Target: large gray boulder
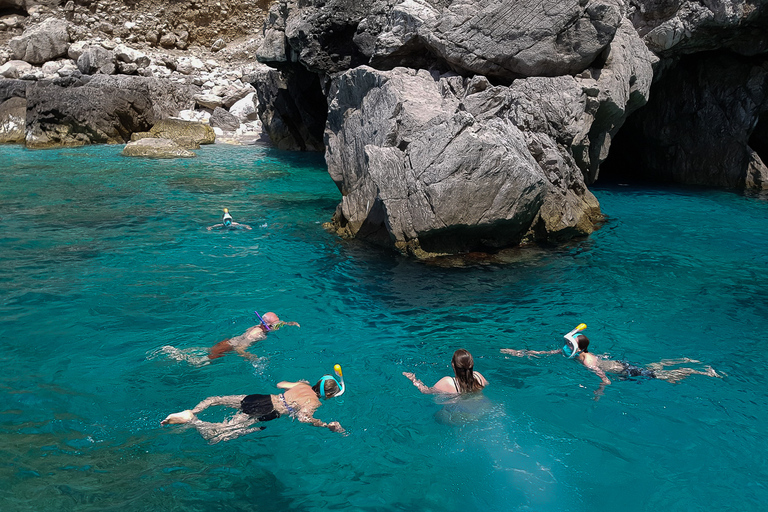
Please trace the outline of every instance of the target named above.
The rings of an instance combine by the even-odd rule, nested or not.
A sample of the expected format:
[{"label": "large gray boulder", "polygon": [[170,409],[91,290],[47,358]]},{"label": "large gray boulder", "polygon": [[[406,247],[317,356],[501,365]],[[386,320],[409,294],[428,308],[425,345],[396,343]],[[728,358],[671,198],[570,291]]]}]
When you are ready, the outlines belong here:
[{"label": "large gray boulder", "polygon": [[99,73],[109,75],[115,74],[117,61],[115,53],[99,45],[92,45],[85,48],[76,61],[77,67],[80,72],[85,75],[91,75]]},{"label": "large gray boulder", "polygon": [[219,107],[214,110],[209,119],[210,127],[219,128],[226,131],[234,131],[240,128],[240,120],[224,108]]},{"label": "large gray boulder", "polygon": [[68,21],[60,19],[50,18],[37,25],[35,25],[24,31],[23,35],[12,38],[8,43],[14,59],[22,60],[32,64],[39,65],[66,55],[70,40],[68,32]]},{"label": "large gray boulder", "polygon": [[624,4],[623,0],[593,0],[578,2],[564,2],[560,0],[471,0],[452,2],[431,21],[419,27],[418,33],[430,50],[454,68],[487,76],[511,79],[522,76],[555,76],[580,72],[591,64],[611,41],[615,32],[623,18]]},{"label": "large gray boulder", "polygon": [[[529,240],[553,240],[591,233],[599,213],[598,203],[584,185],[583,175],[573,161],[553,147],[534,153],[531,148],[540,149],[517,126],[526,115],[516,110],[515,93],[508,88],[491,86],[485,79],[466,79],[456,76],[436,77],[427,72],[399,68],[385,73],[363,66],[342,74],[333,81],[328,121],[326,159],[330,173],[343,195],[332,224],[340,234],[368,239],[422,258],[449,253],[496,249]],[[572,92],[577,95],[581,89],[572,82]]]},{"label": "large gray boulder", "polygon": [[197,90],[193,87],[182,87],[167,80],[143,77],[96,75],[84,85],[60,84],[52,82],[37,82],[28,87],[26,96],[28,104],[26,146],[32,148],[41,148],[65,146],[76,146],[95,143],[126,143],[130,138],[132,133],[146,131],[160,119],[178,114],[179,111],[189,107],[192,95]]},{"label": "large gray boulder", "polygon": [[182,147],[173,140],[164,138],[145,138],[135,141],[129,142],[120,154],[126,156],[165,159],[168,158],[187,158],[196,156],[194,153]]},{"label": "large gray boulder", "polygon": [[149,131],[150,137],[170,139],[175,141],[185,147],[198,147],[202,144],[214,144],[216,136],[211,126],[205,123],[190,121],[179,119],[161,119],[155,123]]}]

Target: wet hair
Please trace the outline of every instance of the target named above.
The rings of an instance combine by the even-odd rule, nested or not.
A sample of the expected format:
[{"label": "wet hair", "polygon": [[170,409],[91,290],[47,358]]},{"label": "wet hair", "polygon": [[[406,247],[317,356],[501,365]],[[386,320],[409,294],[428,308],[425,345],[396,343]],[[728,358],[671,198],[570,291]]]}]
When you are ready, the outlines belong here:
[{"label": "wet hair", "polygon": [[452,360],[452,364],[455,373],[457,386],[460,393],[466,393],[478,391],[483,389],[483,385],[478,382],[474,377],[474,373],[473,369],[474,363],[472,355],[466,349],[459,349],[454,352]]},{"label": "wet hair", "polygon": [[[334,379],[326,379],[324,387],[325,394],[325,398],[332,398],[341,391],[338,385]],[[320,384],[322,381],[322,379],[312,386],[312,388],[319,397],[321,396],[320,391]]]},{"label": "wet hair", "polygon": [[589,340],[585,335],[581,334],[579,334],[576,338],[578,343],[578,347],[582,352],[587,353],[588,353]]}]

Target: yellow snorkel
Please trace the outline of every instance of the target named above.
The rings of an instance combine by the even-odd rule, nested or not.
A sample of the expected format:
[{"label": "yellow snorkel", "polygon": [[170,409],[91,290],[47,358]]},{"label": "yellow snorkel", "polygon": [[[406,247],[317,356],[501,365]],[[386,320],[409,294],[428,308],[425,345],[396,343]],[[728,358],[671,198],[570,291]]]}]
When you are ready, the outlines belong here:
[{"label": "yellow snorkel", "polygon": [[570,358],[572,358],[577,354],[578,350],[578,344],[577,337],[578,333],[579,333],[587,328],[587,325],[584,323],[580,323],[577,327],[565,335],[564,336],[566,343],[563,347],[564,354]]}]

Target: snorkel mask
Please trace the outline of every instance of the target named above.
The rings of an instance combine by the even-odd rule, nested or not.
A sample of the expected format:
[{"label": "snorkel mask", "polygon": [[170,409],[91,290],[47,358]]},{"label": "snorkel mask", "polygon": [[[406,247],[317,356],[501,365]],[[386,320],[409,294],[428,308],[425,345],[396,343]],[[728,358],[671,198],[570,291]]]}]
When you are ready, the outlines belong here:
[{"label": "snorkel mask", "polygon": [[327,398],[325,395],[325,382],[328,380],[334,380],[338,386],[340,390],[334,397],[338,397],[344,394],[345,390],[345,386],[341,366],[337,363],[334,367],[334,371],[339,378],[339,379],[331,375],[326,375],[321,378],[319,382],[319,398]]},{"label": "snorkel mask", "polygon": [[257,316],[260,321],[260,322],[266,329],[268,331],[272,330],[272,329],[265,321],[258,312],[259,311],[254,311],[255,315]]},{"label": "snorkel mask", "polygon": [[563,352],[567,357],[572,358],[577,354],[578,350],[578,345],[577,336],[579,333],[587,328],[587,324],[581,323],[574,329],[565,335],[564,336],[566,343],[563,347]]},{"label": "snorkel mask", "polygon": [[231,215],[229,214],[228,209],[224,208],[226,209],[223,210],[224,214],[222,218],[222,222],[225,226],[230,227],[233,221],[233,220]]}]

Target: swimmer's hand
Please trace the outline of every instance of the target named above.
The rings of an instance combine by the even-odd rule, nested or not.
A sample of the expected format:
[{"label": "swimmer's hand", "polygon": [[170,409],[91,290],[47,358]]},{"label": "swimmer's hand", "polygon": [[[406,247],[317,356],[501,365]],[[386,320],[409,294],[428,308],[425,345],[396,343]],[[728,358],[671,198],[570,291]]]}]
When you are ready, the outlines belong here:
[{"label": "swimmer's hand", "polygon": [[414,373],[408,372],[402,372],[402,374],[410,380],[411,380],[414,385],[423,393],[429,393],[430,389],[424,383],[417,379]]},{"label": "swimmer's hand", "polygon": [[341,427],[340,423],[336,421],[328,422],[327,426],[331,431],[339,433],[344,433],[344,431],[343,427]]}]

